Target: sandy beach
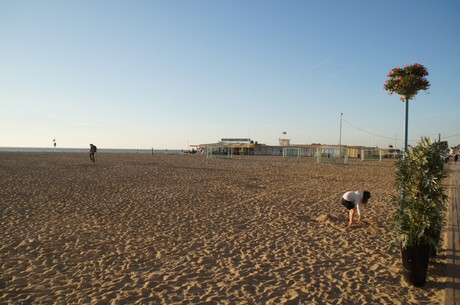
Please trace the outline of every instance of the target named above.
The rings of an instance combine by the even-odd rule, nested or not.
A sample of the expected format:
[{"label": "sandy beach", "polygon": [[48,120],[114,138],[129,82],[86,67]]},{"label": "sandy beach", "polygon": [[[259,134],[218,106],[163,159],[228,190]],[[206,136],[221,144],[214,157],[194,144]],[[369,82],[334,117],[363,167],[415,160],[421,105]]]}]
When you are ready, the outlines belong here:
[{"label": "sandy beach", "polygon": [[[445,291],[445,256],[442,252],[430,265],[427,283],[424,288],[414,288],[403,284],[399,251],[388,247],[394,235],[391,229],[393,207],[391,197],[394,193],[394,161],[370,162],[352,161],[348,164],[317,164],[313,158],[241,157],[230,159],[210,159],[197,155],[98,154],[96,163],[90,162],[87,154],[71,153],[0,153],[0,304],[334,304],[443,304]],[[372,197],[365,212],[366,220],[349,229],[347,210],[338,202],[345,191],[359,189],[371,190]]]}]

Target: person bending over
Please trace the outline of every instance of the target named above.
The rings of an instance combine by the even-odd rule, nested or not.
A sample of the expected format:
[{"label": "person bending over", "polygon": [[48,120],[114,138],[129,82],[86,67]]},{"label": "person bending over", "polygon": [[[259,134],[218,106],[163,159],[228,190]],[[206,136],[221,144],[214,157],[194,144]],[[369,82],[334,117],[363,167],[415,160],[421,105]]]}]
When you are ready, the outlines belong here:
[{"label": "person bending over", "polygon": [[364,218],[362,214],[362,208],[365,207],[368,201],[371,197],[371,193],[368,191],[347,191],[342,197],[341,202],[349,211],[349,225],[351,226],[354,222],[354,216],[356,211],[358,214],[358,220],[360,221]]},{"label": "person bending over", "polygon": [[95,155],[97,151],[97,147],[95,145],[91,144],[90,143],[90,147],[89,156],[91,161],[94,162],[95,162]]}]

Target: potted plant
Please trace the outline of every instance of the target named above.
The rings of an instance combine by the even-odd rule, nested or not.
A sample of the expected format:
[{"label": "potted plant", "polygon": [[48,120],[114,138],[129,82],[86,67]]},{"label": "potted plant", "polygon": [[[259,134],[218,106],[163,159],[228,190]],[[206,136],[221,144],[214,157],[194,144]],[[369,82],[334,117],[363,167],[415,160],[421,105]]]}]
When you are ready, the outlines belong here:
[{"label": "potted plant", "polygon": [[446,203],[448,198],[443,185],[443,181],[446,176],[440,143],[432,141],[428,138],[422,138],[420,143],[416,147],[412,147],[405,152],[405,158],[398,160],[396,175],[396,187],[401,190],[401,196],[394,198],[397,206],[394,221],[394,228],[398,234],[392,244],[400,246],[403,264],[403,274],[405,282],[421,288],[425,283],[429,260],[431,251],[437,249],[441,241],[441,234],[445,221]]}]

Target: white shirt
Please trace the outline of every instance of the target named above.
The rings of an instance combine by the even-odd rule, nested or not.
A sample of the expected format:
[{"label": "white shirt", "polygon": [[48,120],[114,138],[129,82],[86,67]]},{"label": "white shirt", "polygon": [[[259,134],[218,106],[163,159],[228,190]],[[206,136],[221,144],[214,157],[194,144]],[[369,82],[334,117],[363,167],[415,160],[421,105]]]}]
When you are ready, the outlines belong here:
[{"label": "white shirt", "polygon": [[362,212],[360,205],[362,204],[364,193],[363,191],[348,191],[350,192],[346,192],[343,196],[343,198],[347,201],[354,203],[357,210],[358,215],[361,216]]}]

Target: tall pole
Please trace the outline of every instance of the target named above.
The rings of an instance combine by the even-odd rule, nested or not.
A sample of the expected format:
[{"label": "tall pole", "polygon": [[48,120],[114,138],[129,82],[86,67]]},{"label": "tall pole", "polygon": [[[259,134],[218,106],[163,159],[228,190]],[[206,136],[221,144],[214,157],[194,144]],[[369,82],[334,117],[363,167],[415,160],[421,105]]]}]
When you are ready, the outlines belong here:
[{"label": "tall pole", "polygon": [[409,98],[406,97],[405,104],[405,131],[404,148],[404,155],[407,151],[408,147],[408,123],[409,105]]},{"label": "tall pole", "polygon": [[443,148],[442,150],[441,141],[441,133],[439,133],[438,136],[438,146],[442,155],[443,155],[442,152]]},{"label": "tall pole", "polygon": [[[405,160],[407,151],[408,151],[408,123],[409,103],[409,98],[406,97],[405,100],[405,132],[404,145],[403,160]],[[401,190],[401,194],[402,202],[405,206],[405,179],[406,179],[403,175],[403,186]]]},{"label": "tall pole", "polygon": [[342,120],[343,114],[341,111],[340,120],[340,126],[339,141],[339,158],[341,158],[341,142],[342,126]]}]

